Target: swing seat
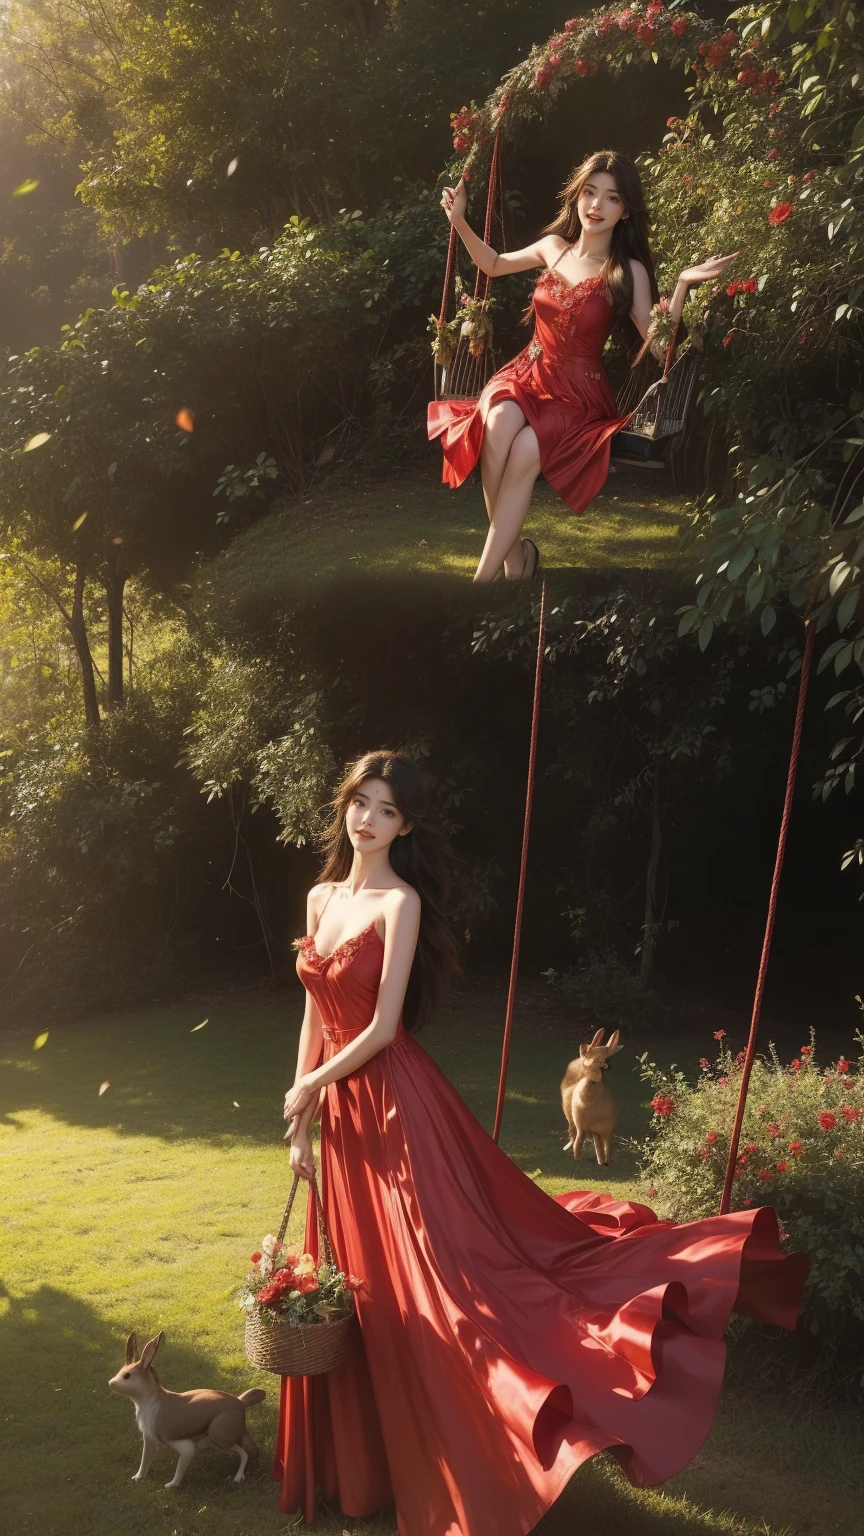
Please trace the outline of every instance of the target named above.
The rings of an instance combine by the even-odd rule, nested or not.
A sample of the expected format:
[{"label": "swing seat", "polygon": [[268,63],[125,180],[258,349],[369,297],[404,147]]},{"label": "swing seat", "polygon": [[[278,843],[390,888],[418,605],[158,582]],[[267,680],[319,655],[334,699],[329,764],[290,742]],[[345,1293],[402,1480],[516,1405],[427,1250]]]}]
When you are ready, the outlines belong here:
[{"label": "swing seat", "polygon": [[699,370],[699,356],[691,350],[676,357],[666,371],[665,382],[660,383],[661,373],[649,357],[633,371],[620,402],[622,412],[633,411],[628,425],[613,436],[610,456],[615,462],[626,463],[642,468],[663,469],[667,467],[667,457],[661,452],[684,432]]},{"label": "swing seat", "polygon": [[613,435],[611,447],[611,460],[617,464],[627,464],[642,468],[663,470],[667,467],[664,459],[657,456],[657,440],[645,434],[627,429],[623,429]]}]

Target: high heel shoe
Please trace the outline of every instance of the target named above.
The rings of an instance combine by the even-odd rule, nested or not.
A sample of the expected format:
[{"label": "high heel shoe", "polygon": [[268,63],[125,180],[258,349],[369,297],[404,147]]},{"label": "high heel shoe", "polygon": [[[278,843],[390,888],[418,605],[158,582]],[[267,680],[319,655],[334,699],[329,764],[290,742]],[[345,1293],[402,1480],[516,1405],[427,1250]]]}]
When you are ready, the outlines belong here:
[{"label": "high heel shoe", "polygon": [[540,556],[538,548],[532,540],[527,538],[522,540],[522,544],[525,550],[525,561],[521,577],[521,581],[532,581],[536,578],[539,567]]}]

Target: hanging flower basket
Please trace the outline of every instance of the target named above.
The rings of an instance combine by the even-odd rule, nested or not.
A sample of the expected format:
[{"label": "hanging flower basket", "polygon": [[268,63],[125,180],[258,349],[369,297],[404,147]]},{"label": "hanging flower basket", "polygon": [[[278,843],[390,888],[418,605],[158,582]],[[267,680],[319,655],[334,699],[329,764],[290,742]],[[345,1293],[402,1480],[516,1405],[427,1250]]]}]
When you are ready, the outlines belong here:
[{"label": "hanging flower basket", "polygon": [[255,1267],[247,1276],[239,1291],[239,1304],[246,1312],[245,1343],[247,1357],[257,1368],[288,1376],[322,1375],[336,1367],[344,1358],[356,1320],[354,1295],[363,1282],[340,1269],[334,1258],[316,1180],[310,1183],[310,1196],[314,1198],[319,1227],[319,1256],[286,1253],[284,1238],[300,1179],[296,1175],[277,1236],[268,1235],[251,1258]]}]

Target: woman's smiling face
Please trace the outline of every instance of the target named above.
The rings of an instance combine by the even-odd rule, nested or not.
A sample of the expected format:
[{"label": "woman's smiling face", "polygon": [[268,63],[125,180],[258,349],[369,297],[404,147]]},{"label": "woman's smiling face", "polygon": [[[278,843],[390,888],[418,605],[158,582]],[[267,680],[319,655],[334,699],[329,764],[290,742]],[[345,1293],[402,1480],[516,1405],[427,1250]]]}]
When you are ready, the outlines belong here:
[{"label": "woman's smiling face", "polygon": [[370,777],[363,780],[350,800],[346,814],[346,828],[351,845],[358,853],[386,850],[398,836],[404,835],[411,830],[411,825],[396,806],[391,786],[384,780]]},{"label": "woman's smiling face", "polygon": [[580,222],[584,230],[598,233],[611,232],[615,225],[628,213],[614,177],[607,172],[597,172],[587,178],[578,196],[577,209]]}]

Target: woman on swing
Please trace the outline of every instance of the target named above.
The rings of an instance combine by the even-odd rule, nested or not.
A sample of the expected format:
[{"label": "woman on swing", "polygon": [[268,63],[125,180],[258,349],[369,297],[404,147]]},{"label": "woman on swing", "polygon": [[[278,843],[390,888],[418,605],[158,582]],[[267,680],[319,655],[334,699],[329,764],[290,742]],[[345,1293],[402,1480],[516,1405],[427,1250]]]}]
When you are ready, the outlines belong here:
[{"label": "woman on swing", "polygon": [[[602,363],[602,351],[615,322],[629,315],[644,340],[658,292],[648,237],[648,217],[638,173],[631,161],[616,151],[600,151],[577,168],[563,190],[561,212],[536,243],[516,252],[498,253],[477,236],[465,219],[467,196],[464,184],[445,188],[440,202],[476,265],[487,275],[496,277],[542,267],[533,298],[535,333],[527,348],[491,378],[479,400],[436,401],[429,406],[429,437],[442,439],[445,483],[460,486],[479,459],[490,529],[474,581],[489,583],[503,567],[507,579],[533,578],[540,558],[535,543],[521,536],[536,478],[541,472],[575,513],[580,514],[602,488],[608,473],[611,438],[627,419],[620,417]],[[716,280],[735,257],[715,257],[681,272],[671,302],[670,315],[679,320],[690,285]]]},{"label": "woman on swing", "polygon": [[[321,880],[308,894],[307,936],[299,941],[298,971],[307,995],[294,1085],[285,1097],[293,1169],[308,1180],[316,1173],[309,1125],[321,1104],[322,1196],[336,1259],[365,1283],[356,1296],[359,1324],[346,1360],[326,1376],[284,1378],[274,1475],[280,1482],[279,1509],[315,1520],[318,1490],[355,1518],[395,1504],[399,1536],[525,1536],[589,1455],[610,1449],[634,1485],[654,1485],[681,1470],[700,1449],[711,1424],[724,1369],[723,1327],[732,1311],[793,1328],[808,1262],[802,1253],[781,1257],[774,1209],[743,1210],[681,1226],[659,1221],[647,1207],[591,1192],[548,1196],[497,1147],[414,1037],[455,970],[455,945],[447,925],[448,854],[417,771],[404,756],[379,750],[350,765],[336,797]],[[306,1226],[306,1247],[317,1253],[314,1210]]]}]

